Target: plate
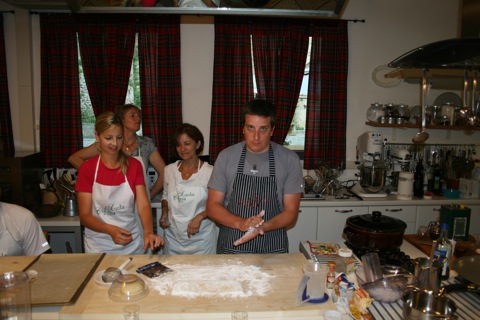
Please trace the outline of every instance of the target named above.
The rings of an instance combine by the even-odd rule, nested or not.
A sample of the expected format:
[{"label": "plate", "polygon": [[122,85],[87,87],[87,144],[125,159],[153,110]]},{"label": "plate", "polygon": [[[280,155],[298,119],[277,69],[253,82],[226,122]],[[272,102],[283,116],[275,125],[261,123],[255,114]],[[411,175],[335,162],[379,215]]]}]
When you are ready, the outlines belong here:
[{"label": "plate", "polygon": [[462,105],[462,99],[456,94],[452,92],[445,92],[437,97],[435,100],[433,105],[441,106],[446,103],[449,102],[454,104],[456,108],[457,107],[461,107]]},{"label": "plate", "polygon": [[[102,276],[105,271],[106,270],[103,270],[99,271],[95,274],[94,279],[97,284],[101,286],[109,286],[113,283],[111,282],[105,282],[102,280]],[[128,271],[124,270],[121,270],[122,274],[128,274]]]},{"label": "plate", "polygon": [[372,79],[376,85],[383,87],[391,87],[395,86],[400,83],[401,79],[399,78],[388,78],[384,76],[389,73],[395,69],[390,68],[386,65],[382,65],[375,68],[372,72]]},{"label": "plate", "polygon": [[334,255],[338,255],[338,249],[340,249],[340,247],[338,244],[330,243],[315,242],[307,241],[308,244],[310,248],[310,252],[313,254],[318,255],[327,255],[329,256]]}]

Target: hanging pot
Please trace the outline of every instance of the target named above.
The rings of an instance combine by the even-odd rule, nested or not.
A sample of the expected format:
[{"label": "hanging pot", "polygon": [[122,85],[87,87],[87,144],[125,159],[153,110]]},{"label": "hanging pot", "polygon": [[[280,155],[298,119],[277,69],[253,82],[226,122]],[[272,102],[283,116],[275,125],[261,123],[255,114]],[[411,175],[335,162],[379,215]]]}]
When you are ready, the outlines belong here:
[{"label": "hanging pot", "polygon": [[378,210],[371,213],[373,214],[358,215],[347,218],[345,227],[343,231],[345,237],[348,243],[355,248],[381,250],[399,248],[403,242],[403,237],[407,224],[401,220],[391,217],[383,215]]}]

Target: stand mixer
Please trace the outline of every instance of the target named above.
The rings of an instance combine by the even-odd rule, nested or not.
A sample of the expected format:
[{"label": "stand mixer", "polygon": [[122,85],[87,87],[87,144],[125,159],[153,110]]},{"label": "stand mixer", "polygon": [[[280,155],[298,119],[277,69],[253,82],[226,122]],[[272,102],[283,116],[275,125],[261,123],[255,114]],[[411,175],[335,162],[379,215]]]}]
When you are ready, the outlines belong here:
[{"label": "stand mixer", "polygon": [[385,197],[388,195],[383,190],[388,166],[383,160],[383,153],[384,143],[383,134],[380,132],[374,132],[368,131],[359,136],[357,140],[357,156],[359,160],[360,181],[352,187],[351,191],[360,197]]}]

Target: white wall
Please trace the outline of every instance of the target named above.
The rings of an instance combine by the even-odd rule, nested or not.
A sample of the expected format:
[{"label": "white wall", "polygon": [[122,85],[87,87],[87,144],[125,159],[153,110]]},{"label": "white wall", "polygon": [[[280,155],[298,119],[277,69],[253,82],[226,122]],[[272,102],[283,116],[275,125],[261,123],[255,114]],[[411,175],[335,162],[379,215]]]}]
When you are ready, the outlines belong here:
[{"label": "white wall", "polygon": [[[371,78],[372,71],[377,67],[388,63],[404,53],[421,45],[440,40],[458,37],[459,0],[348,0],[342,19],[366,19],[365,23],[349,23],[349,62],[348,97],[347,160],[353,162],[355,158],[356,138],[365,131],[381,131],[390,142],[409,143],[418,130],[409,129],[373,128],[365,125],[365,114],[371,103],[403,103],[415,105],[420,103],[420,86],[402,82],[396,86],[389,88],[377,86]],[[182,67],[183,105],[184,121],[193,123],[201,129],[206,138],[206,150],[208,150],[211,104],[214,34],[213,17],[183,16],[181,30],[182,42]],[[17,15],[5,14],[8,74],[10,86],[12,113],[16,145],[25,150],[30,150],[33,139],[20,132],[19,125],[25,111],[19,107],[20,89],[33,92],[31,102],[36,107],[30,107],[38,125],[38,115],[40,79],[39,65],[38,16],[32,15],[30,35],[23,34],[25,28],[18,31]],[[17,70],[14,66],[20,64],[17,60],[15,51],[19,41],[28,41],[32,43],[33,50],[32,57],[34,71],[31,76],[34,81],[33,88],[20,88]],[[457,131],[430,130],[429,143],[479,143],[480,132],[468,133]],[[433,90],[429,93],[428,100],[431,104],[443,91]],[[0,9],[10,7],[0,2]],[[461,96],[463,92],[454,92]]]}]

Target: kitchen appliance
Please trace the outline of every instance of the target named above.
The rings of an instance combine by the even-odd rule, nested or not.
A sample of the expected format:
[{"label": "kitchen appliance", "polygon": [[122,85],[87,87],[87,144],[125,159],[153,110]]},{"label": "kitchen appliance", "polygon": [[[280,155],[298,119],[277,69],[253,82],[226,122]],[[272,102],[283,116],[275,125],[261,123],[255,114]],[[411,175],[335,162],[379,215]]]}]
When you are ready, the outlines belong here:
[{"label": "kitchen appliance", "polygon": [[460,178],[459,181],[459,185],[458,189],[460,190],[461,194],[461,198],[478,198],[480,195],[480,180],[476,179],[470,179]]},{"label": "kitchen appliance", "polygon": [[471,209],[462,205],[456,205],[453,204],[449,205],[442,205],[440,211],[440,224],[445,223],[449,225],[448,232],[448,237],[457,241],[467,241],[469,237],[469,231],[470,221]]},{"label": "kitchen appliance", "polygon": [[385,184],[386,174],[388,167],[383,158],[383,148],[384,144],[383,135],[381,132],[374,132],[368,131],[359,136],[357,140],[357,156],[360,162],[358,169],[360,170],[359,177],[359,181],[351,190],[352,192],[361,197],[385,197],[388,195],[382,190]]},{"label": "kitchen appliance", "polygon": [[403,236],[407,225],[404,221],[391,217],[383,215],[380,211],[373,211],[372,214],[357,215],[347,218],[343,233],[348,245],[355,248],[363,248],[376,250],[380,250],[398,248],[403,244]]}]

